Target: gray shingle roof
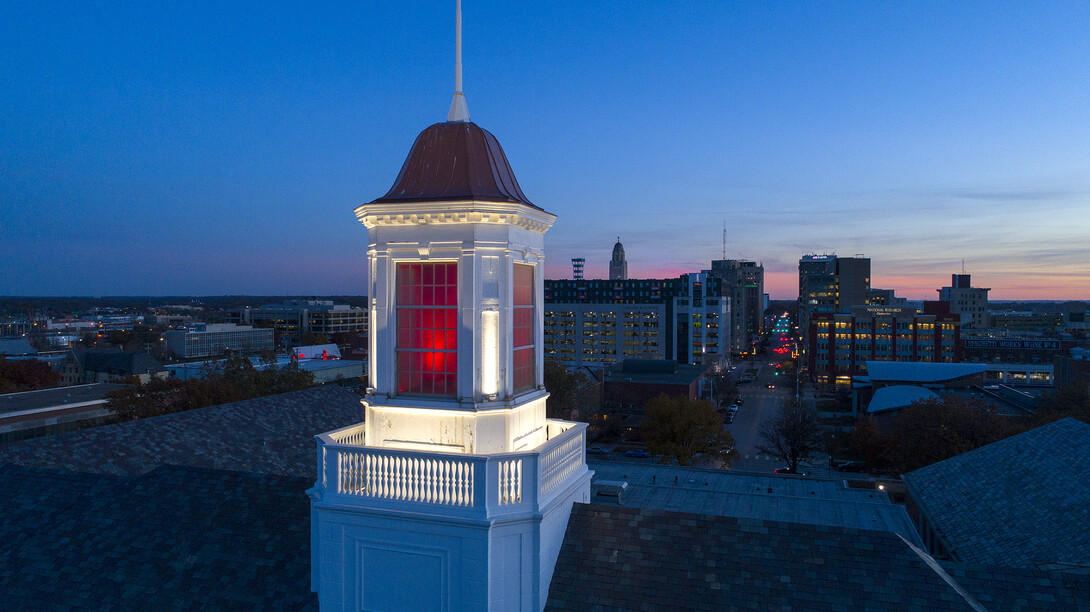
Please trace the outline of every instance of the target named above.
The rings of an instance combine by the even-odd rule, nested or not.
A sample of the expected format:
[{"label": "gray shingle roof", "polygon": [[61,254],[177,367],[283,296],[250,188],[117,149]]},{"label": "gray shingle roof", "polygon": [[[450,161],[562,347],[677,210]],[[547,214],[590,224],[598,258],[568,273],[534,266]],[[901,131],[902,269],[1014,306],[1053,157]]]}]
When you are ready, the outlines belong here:
[{"label": "gray shingle roof", "polygon": [[305,390],[122,423],[12,443],[0,447],[0,463],[109,474],[135,474],[147,472],[165,464],[181,465],[314,478],[316,468],[314,435],[363,421],[363,411],[359,395],[335,385],[326,385]]},{"label": "gray shingle roof", "polygon": [[180,609],[317,610],[317,599],[310,591],[309,500],[303,492],[314,480],[175,466],[162,467],[139,477],[65,472],[7,465],[0,467],[0,496],[5,500],[0,515],[0,590],[5,610],[175,610]]},{"label": "gray shingle roof", "polygon": [[547,610],[950,610],[972,610],[970,604],[903,539],[891,533],[771,521],[580,504],[575,504],[550,589]]},{"label": "gray shingle roof", "polygon": [[903,477],[910,494],[942,536],[958,561],[988,565],[1052,568],[1057,564],[1072,564],[1090,567],[1090,438],[1090,425],[1069,418],[1055,422],[908,473]]},{"label": "gray shingle roof", "polygon": [[796,611],[979,610],[1045,612],[1086,610],[1090,599],[1090,577],[1012,568],[988,568],[958,564],[939,564],[895,534],[834,527],[575,503],[550,588],[546,610],[763,610]]}]

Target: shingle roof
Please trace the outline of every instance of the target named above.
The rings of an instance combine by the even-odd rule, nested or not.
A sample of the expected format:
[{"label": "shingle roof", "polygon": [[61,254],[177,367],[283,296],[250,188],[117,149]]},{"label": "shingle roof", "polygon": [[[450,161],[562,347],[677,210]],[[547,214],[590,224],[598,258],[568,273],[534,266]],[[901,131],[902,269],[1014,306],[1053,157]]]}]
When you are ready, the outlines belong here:
[{"label": "shingle roof", "polygon": [[990,567],[947,562],[941,562],[942,569],[989,611],[1054,612],[1062,610],[1090,611],[1090,576],[1067,573],[1052,572],[1023,568]]},{"label": "shingle roof", "polygon": [[309,501],[304,491],[314,480],[175,466],[163,467],[137,477],[59,471],[0,465],[0,495],[4,500],[0,513],[0,589],[5,610],[118,609],[163,610],[190,609],[317,610],[317,598],[310,592]]},{"label": "shingle roof", "polygon": [[22,441],[0,446],[0,463],[108,474],[137,474],[151,471],[164,464],[172,464],[313,478],[316,469],[314,435],[363,421],[363,411],[359,395],[335,385],[325,385],[305,390],[183,412]]},{"label": "shingle roof", "polygon": [[1051,568],[1053,564],[1074,564],[1090,568],[1090,483],[1090,425],[1070,418],[1055,422],[905,474],[904,479],[910,494],[936,529],[941,532],[946,545],[959,561],[990,565]]},{"label": "shingle roof", "polygon": [[579,504],[575,504],[550,588],[547,610],[908,610],[973,610],[969,603],[902,538],[889,533],[771,521]]}]

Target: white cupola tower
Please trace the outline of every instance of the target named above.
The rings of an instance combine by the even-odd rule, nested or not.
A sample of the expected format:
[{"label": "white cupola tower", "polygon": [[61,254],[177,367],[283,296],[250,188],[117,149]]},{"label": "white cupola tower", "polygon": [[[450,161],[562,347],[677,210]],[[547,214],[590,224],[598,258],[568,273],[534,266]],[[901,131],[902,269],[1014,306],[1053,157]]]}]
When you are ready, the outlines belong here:
[{"label": "white cupola tower", "polygon": [[495,136],[469,121],[461,86],[459,2],[457,89],[447,122],[430,125],[417,138],[391,190],[354,212],[368,230],[370,322],[369,384],[362,423],[318,436],[318,481],[312,490],[312,580],[323,610],[542,610],[573,501],[589,501],[590,473],[585,464],[585,424],[546,419],[542,371],[544,234],[556,217],[532,204],[523,194]]}]

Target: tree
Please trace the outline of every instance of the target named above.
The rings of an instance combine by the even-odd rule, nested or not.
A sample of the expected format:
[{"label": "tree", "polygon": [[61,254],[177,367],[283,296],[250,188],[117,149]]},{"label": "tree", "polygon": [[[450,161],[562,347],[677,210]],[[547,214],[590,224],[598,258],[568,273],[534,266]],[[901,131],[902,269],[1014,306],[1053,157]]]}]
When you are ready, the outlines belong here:
[{"label": "tree", "polygon": [[39,359],[23,359],[9,360],[0,355],[0,392],[20,392],[41,389],[55,386],[60,382],[61,376],[51,368],[49,364]]},{"label": "tree", "polygon": [[822,439],[823,427],[814,409],[800,406],[792,401],[783,406],[772,418],[765,420],[761,427],[760,436],[763,442],[756,447],[758,451],[784,460],[793,472],[797,471],[800,462],[810,459],[813,454],[823,448]]},{"label": "tree", "polygon": [[569,372],[563,364],[554,360],[545,360],[543,370],[544,386],[550,394],[546,404],[546,413],[548,418],[570,418],[573,413],[578,413],[586,419],[586,414],[598,406],[599,394],[597,384],[589,379],[581,372]]},{"label": "tree", "polygon": [[966,399],[956,396],[947,396],[940,399],[919,400],[906,408],[894,419],[890,430],[889,457],[892,468],[902,474],[958,455],[1013,435],[1023,430],[1021,423],[997,414],[993,405],[978,399]]},{"label": "tree", "polygon": [[738,455],[734,447],[734,440],[729,432],[724,431],[722,419],[710,403],[702,400],[691,400],[683,396],[670,397],[662,394],[645,403],[645,419],[643,425],[643,436],[651,454],[673,457],[681,465],[689,465],[695,456],[701,455],[717,459],[729,466]]},{"label": "tree", "polygon": [[1032,422],[1034,426],[1043,425],[1069,416],[1090,423],[1090,394],[1087,383],[1081,382],[1044,395],[1037,401],[1037,410]]}]

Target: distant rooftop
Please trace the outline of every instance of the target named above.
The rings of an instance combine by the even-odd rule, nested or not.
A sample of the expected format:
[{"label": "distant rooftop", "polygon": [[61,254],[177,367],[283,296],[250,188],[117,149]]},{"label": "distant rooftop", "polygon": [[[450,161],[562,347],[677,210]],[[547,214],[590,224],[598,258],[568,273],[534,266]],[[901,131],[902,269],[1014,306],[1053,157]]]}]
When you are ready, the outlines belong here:
[{"label": "distant rooftop", "polygon": [[914,402],[935,399],[941,399],[939,395],[932,391],[921,387],[909,385],[893,385],[877,389],[867,407],[867,412],[872,413],[887,411],[906,407]]},{"label": "distant rooftop", "polygon": [[591,469],[595,471],[594,481],[627,481],[629,485],[621,501],[624,506],[748,518],[759,518],[791,522],[893,532],[919,546],[923,545],[903,506],[892,504],[884,492],[868,489],[845,488],[842,480],[837,480],[775,475],[761,475],[729,471],[615,462],[589,460]]},{"label": "distant rooftop", "polygon": [[946,546],[959,561],[990,565],[1051,568],[1069,565],[1090,571],[1090,461],[1090,425],[1071,418],[1066,418],[908,473],[903,477],[910,493],[942,535]]},{"label": "distant rooftop", "polygon": [[337,385],[324,385],[299,391],[27,440],[0,446],[0,465],[8,463],[26,466],[108,474],[141,474],[168,464],[215,468],[313,478],[315,467],[314,435],[360,422],[363,418],[360,396]]},{"label": "distant rooftop", "polygon": [[26,338],[21,336],[9,336],[5,337],[0,337],[0,355],[9,356],[19,356],[34,355],[38,353],[30,344]]},{"label": "distant rooftop", "polygon": [[104,400],[109,392],[127,387],[123,384],[102,383],[79,385],[0,395],[0,415],[8,413],[84,403],[99,400]]},{"label": "distant rooftop", "polygon": [[867,377],[870,381],[932,383],[948,381],[984,372],[989,368],[986,364],[960,363],[916,362],[867,361]]}]

